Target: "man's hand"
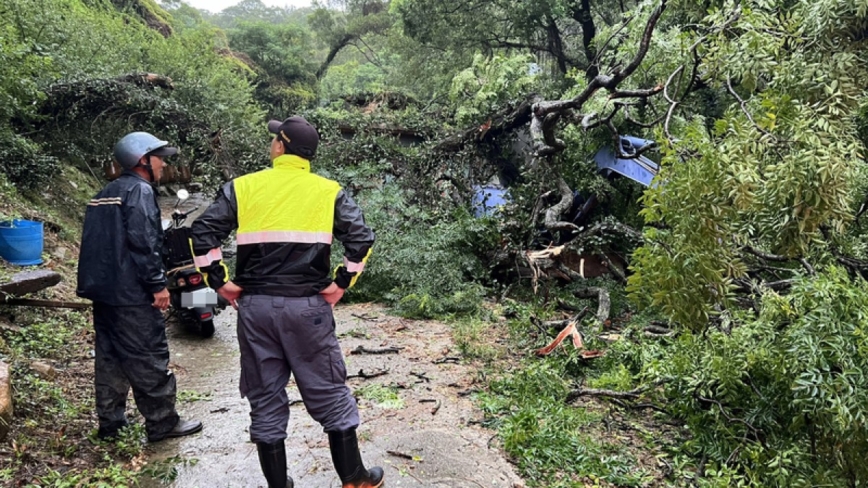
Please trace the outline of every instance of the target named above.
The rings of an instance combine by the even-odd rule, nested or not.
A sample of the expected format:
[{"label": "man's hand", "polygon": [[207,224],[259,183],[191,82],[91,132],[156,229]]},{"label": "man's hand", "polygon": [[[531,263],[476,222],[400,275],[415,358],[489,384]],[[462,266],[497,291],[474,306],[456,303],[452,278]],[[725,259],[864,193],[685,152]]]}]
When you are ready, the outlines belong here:
[{"label": "man's hand", "polygon": [[169,306],[170,300],[169,289],[165,288],[160,291],[153,294],[154,298],[153,307],[157,308],[162,311],[166,311]]},{"label": "man's hand", "polygon": [[334,308],[336,304],[340,301],[343,296],[346,290],[340,287],[336,283],[332,282],[328,287],[320,292],[320,293],[329,304]]},{"label": "man's hand", "polygon": [[231,281],[227,281],[224,285],[217,289],[217,293],[231,304],[233,308],[238,309],[237,300],[240,296],[243,290],[242,288],[235,284]]}]

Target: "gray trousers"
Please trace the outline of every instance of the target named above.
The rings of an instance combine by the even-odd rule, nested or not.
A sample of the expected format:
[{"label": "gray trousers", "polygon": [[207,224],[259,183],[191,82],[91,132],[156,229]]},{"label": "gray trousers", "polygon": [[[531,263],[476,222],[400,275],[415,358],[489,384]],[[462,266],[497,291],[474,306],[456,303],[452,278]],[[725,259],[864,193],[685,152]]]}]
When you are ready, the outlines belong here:
[{"label": "gray trousers", "polygon": [[149,436],[160,436],[173,429],[180,418],[175,410],[176,388],[175,377],[168,368],[169,352],[164,319],[160,311],[149,305],[125,307],[116,307],[94,302],[95,351],[95,380],[96,406],[101,432],[112,434],[128,423],[125,414],[128,391],[132,388],[137,408],[146,420],[146,428]]},{"label": "gray trousers", "polygon": [[286,387],[292,373],[307,411],[327,432],[348,430],[359,426],[359,416],[355,400],[346,384],[346,367],[335,332],[335,324],[331,307],[322,296],[302,297],[281,297],[262,295],[244,295],[239,299],[238,326],[237,332],[241,354],[241,369],[240,390],[242,397],[246,396],[251,406],[250,438],[253,442],[274,443],[285,439],[289,416],[289,408]]}]

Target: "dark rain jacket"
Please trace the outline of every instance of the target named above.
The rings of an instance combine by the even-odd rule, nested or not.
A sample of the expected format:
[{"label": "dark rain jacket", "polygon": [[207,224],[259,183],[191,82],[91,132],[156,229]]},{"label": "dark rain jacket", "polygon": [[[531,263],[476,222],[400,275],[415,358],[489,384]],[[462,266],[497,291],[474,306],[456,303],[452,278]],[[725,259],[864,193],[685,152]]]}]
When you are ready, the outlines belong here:
[{"label": "dark rain jacket", "polygon": [[237,230],[237,257],[235,283],[244,289],[245,294],[294,297],[313,296],[329,286],[333,280],[330,274],[330,251],[333,238],[337,238],[344,246],[344,264],[335,271],[334,282],[343,288],[351,287],[363,270],[375,238],[373,231],[366,225],[361,210],[349,195],[336,182],[311,173],[308,160],[292,155],[284,155],[274,159],[273,168],[240,177],[223,186],[213,203],[192,225],[192,244],[195,265],[209,276],[209,285],[216,289],[230,279],[222,258],[221,244],[233,230]]},{"label": "dark rain jacket", "polygon": [[134,306],[151,304],[154,300],[153,294],[166,288],[166,279],[161,254],[163,235],[160,212],[155,191],[151,184],[134,173],[126,172],[109,184],[88,203],[85,218],[78,270],[77,296],[113,306]]}]

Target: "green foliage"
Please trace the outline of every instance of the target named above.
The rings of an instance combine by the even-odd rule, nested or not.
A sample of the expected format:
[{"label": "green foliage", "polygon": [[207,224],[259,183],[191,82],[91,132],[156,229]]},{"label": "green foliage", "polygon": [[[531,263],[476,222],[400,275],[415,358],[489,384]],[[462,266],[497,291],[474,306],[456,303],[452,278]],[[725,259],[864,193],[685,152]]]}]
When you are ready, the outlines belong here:
[{"label": "green foliage", "polygon": [[[767,292],[759,316],[744,315],[738,319],[730,334],[715,329],[699,336],[684,331],[671,346],[662,349],[648,343],[626,347],[621,351],[639,360],[639,376],[651,381],[663,381],[668,407],[674,415],[685,419],[694,436],[684,448],[708,459],[717,470],[738,469],[728,474],[730,479],[745,486],[859,486],[868,476],[860,454],[868,444],[868,433],[862,420],[868,413],[865,392],[868,381],[868,353],[864,343],[868,297],[868,283],[860,280],[854,284],[841,268],[829,268],[815,278],[802,278],[787,297]],[[638,349],[651,347],[652,354]]]},{"label": "green foliage", "polygon": [[255,72],[256,98],[266,109],[270,116],[280,118],[310,106],[316,99],[314,86],[316,65],[312,36],[305,27],[293,23],[279,24],[263,21],[252,22],[243,21],[227,32],[230,49],[243,53],[252,63],[250,67]]},{"label": "green foliage", "polygon": [[[261,116],[252,103],[252,90],[243,72],[238,72],[237,64],[218,55],[213,30],[205,26],[190,27],[167,38],[139,22],[101,2],[92,5],[82,0],[12,0],[0,6],[0,25],[4,26],[3,39],[16,39],[14,43],[0,42],[0,51],[11,82],[0,84],[0,114],[12,125],[13,133],[27,133],[30,141],[2,135],[3,142],[12,141],[6,149],[14,158],[3,163],[7,172],[25,175],[31,180],[45,181],[39,177],[53,170],[45,160],[51,156],[80,165],[106,162],[115,141],[128,131],[147,130],[181,145],[182,153],[177,162],[200,165],[213,174],[228,164],[243,166],[252,158],[251,137]],[[122,76],[144,70],[172,78],[172,89],[153,88],[123,81]],[[215,144],[212,133],[221,128],[223,137]],[[42,153],[43,157],[29,157],[34,153]]]},{"label": "green foliage", "polygon": [[455,213],[453,219],[443,219],[429,214],[419,207],[407,203],[406,198],[398,188],[386,187],[379,191],[371,193],[359,199],[367,220],[377,233],[377,243],[368,268],[353,293],[364,299],[383,299],[393,302],[400,313],[412,318],[426,318],[454,314],[466,314],[478,311],[484,291],[474,280],[484,280],[486,271],[482,263],[474,253],[476,232],[486,230],[476,228],[477,224],[466,211]]},{"label": "green foliage", "polygon": [[[136,486],[143,475],[156,476],[157,465],[141,471],[131,469],[128,464],[131,459],[142,456],[146,437],[144,423],[133,421],[114,442],[99,441],[94,427],[92,363],[82,361],[93,348],[92,328],[88,316],[78,312],[20,308],[16,307],[14,320],[18,328],[5,327],[1,330],[0,355],[11,366],[15,420],[2,457],[4,467],[0,472],[0,481],[10,485],[30,486],[75,487],[85,486],[104,487]],[[31,363],[34,359],[48,363],[56,367],[56,377],[48,379],[36,373]],[[171,459],[158,465],[169,472],[177,462]]]},{"label": "green foliage", "polygon": [[[478,312],[485,290],[479,285],[490,282],[486,256],[496,251],[500,239],[493,221],[472,218],[467,209],[443,198],[430,175],[441,162],[420,148],[403,146],[393,137],[376,132],[376,128],[393,124],[424,133],[431,122],[410,109],[401,114],[379,120],[361,116],[356,121],[346,112],[327,108],[307,114],[324,137],[312,170],[338,181],[361,206],[367,222],[376,232],[377,240],[363,276],[346,298],[357,300],[382,300],[395,306],[399,312],[409,317],[424,318]],[[352,142],[340,137],[339,126],[351,126],[357,131]],[[336,247],[333,258],[338,260],[341,250]]]},{"label": "green foliage", "polygon": [[6,130],[0,129],[0,172],[5,173],[8,179],[23,189],[32,189],[48,181],[59,169],[59,161],[53,156],[44,153],[43,149],[39,144]]},{"label": "green foliage", "polygon": [[260,0],[243,0],[215,14],[205,11],[200,11],[202,17],[217,26],[224,29],[231,29],[243,22],[269,22],[274,24],[303,23],[306,17],[310,12],[309,8],[298,9],[290,7],[271,7],[266,5]]},{"label": "green foliage", "polygon": [[82,334],[90,326],[81,314],[73,313],[61,314],[54,314],[44,317],[36,315],[28,319],[22,319],[26,326],[15,332],[10,332],[6,337],[6,342],[12,349],[14,356],[24,358],[40,358],[66,360],[82,352],[71,350],[67,345],[71,343],[74,336]]},{"label": "green foliage", "polygon": [[[745,11],[733,27],[746,35],[731,38],[721,37],[711,41],[702,64],[721,87],[732,88],[745,103],[733,103],[722,118],[715,120],[710,134],[699,114],[688,121],[678,143],[665,148],[660,179],[666,183],[646,191],[644,216],[647,222],[662,227],[645,231],[649,244],[635,254],[630,288],[636,299],[687,325],[700,328],[716,310],[732,308],[731,281],[745,276],[746,268],[739,254],[743,245],[758,245],[787,256],[823,256],[822,228],[841,236],[852,217],[852,201],[864,148],[857,137],[855,118],[850,116],[865,96],[864,87],[855,81],[858,74],[868,74],[868,62],[855,45],[832,47],[827,28],[807,20],[806,11],[816,8],[814,3],[794,2],[785,13],[759,5]],[[722,22],[725,12],[716,12],[709,20]],[[795,51],[781,51],[783,45],[806,47]]]},{"label": "green foliage", "polygon": [[403,409],[405,405],[403,400],[398,394],[397,388],[384,386],[379,384],[370,384],[361,387],[355,390],[355,395],[368,400],[376,404],[379,408],[388,409]]},{"label": "green foliage", "polygon": [[56,488],[77,488],[83,486],[98,488],[123,488],[136,486],[137,474],[120,464],[111,464],[104,468],[88,469],[76,469],[62,472],[50,469],[47,474],[39,479],[39,485],[26,485],[35,488],[49,487]]},{"label": "green foliage", "polygon": [[496,346],[492,344],[498,335],[493,333],[493,325],[485,320],[477,317],[469,317],[457,320],[452,326],[452,336],[462,356],[471,359],[478,359],[491,362],[490,361],[500,357],[501,353]]},{"label": "green foliage", "polygon": [[451,83],[450,98],[458,106],[455,117],[457,123],[461,126],[483,121],[483,118],[497,111],[508,101],[520,99],[532,90],[536,77],[529,72],[533,57],[526,55],[503,56],[499,55],[487,58],[479,54],[474,57],[472,66],[457,74]]},{"label": "green foliage", "polygon": [[621,449],[593,432],[593,427],[602,420],[602,416],[592,410],[572,407],[565,402],[568,389],[562,357],[548,360],[528,360],[512,375],[490,382],[490,390],[478,399],[489,425],[496,428],[506,451],[517,460],[517,465],[531,486],[566,488],[576,486],[587,486],[591,483],[600,480],[619,486],[645,486],[652,478],[638,464],[632,454]]},{"label": "green foliage", "polygon": [[353,59],[331,67],[326,75],[322,80],[320,87],[322,98],[326,100],[334,100],[342,95],[360,93],[375,93],[383,91],[387,85],[387,73],[381,69],[369,63],[363,63]]}]

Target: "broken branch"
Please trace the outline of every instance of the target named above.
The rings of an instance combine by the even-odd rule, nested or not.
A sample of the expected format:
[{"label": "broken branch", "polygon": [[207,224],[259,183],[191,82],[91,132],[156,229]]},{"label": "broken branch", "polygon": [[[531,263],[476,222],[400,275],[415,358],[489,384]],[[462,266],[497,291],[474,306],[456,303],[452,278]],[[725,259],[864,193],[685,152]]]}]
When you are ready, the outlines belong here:
[{"label": "broken branch", "polygon": [[598,308],[596,316],[601,327],[609,318],[611,302],[608,291],[603,288],[597,287],[588,287],[590,288],[581,289],[574,292],[574,296],[581,298],[597,298],[598,302]]},{"label": "broken branch", "polygon": [[357,374],[349,375],[348,374],[347,379],[357,378],[366,379],[370,379],[374,378],[388,374],[388,369],[383,369],[377,370],[372,373],[367,373],[361,368]]},{"label": "broken branch", "polygon": [[364,354],[371,354],[375,355],[386,354],[396,354],[400,352],[403,348],[399,347],[391,347],[379,349],[369,349],[361,345],[356,348],[350,352],[351,355]]}]

